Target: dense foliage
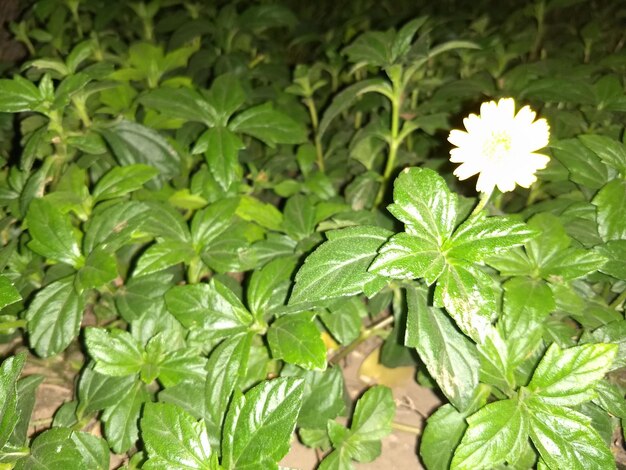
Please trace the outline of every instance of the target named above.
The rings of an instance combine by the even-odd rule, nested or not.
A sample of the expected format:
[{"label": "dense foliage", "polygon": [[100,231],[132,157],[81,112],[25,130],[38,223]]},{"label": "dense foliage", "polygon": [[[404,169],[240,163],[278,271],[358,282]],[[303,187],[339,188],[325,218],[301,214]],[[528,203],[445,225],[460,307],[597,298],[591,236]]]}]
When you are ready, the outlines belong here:
[{"label": "dense foliage", "polygon": [[[377,334],[384,339],[380,356],[386,366],[413,365],[421,382],[438,390],[446,403],[428,418],[418,450],[428,469],[531,468],[614,469],[611,447],[623,434],[626,351],[626,147],[624,138],[626,53],[621,2],[562,0],[523,2],[419,2],[375,1],[323,2],[35,0],[10,29],[30,54],[21,64],[3,64],[0,85],[0,353],[0,468],[109,469],[111,453],[128,455],[124,469],[274,469],[289,450],[294,429],[304,445],[322,450],[319,469],[345,469],[380,456],[382,439],[391,432],[395,406],[390,389],[374,385],[353,404],[345,397],[341,361],[365,339]],[[473,179],[461,182],[453,175],[448,134],[483,103],[505,97],[530,106],[550,125],[549,163],[532,186],[479,199]],[[76,374],[74,399],[60,407],[46,430],[29,434],[29,421],[42,375],[21,376],[25,363],[69,356],[69,351],[82,353],[64,366]],[[100,423],[103,437],[87,431]]]}]

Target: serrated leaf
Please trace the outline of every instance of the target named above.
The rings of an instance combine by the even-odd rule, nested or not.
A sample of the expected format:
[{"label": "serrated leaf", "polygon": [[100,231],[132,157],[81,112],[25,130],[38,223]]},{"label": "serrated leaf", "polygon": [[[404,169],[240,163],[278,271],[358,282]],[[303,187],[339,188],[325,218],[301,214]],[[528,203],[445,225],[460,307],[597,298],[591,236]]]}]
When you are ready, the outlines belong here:
[{"label": "serrated leaf", "polygon": [[573,406],[592,399],[595,395],[593,389],[596,384],[610,368],[611,364],[617,353],[617,346],[610,344],[585,344],[562,350],[556,344],[552,344],[548,349],[537,367],[527,388],[535,394],[538,400],[553,405]]},{"label": "serrated leaf", "polygon": [[117,262],[115,256],[110,253],[99,248],[97,248],[86,257],[84,266],[77,272],[75,286],[80,293],[84,290],[92,289],[101,287],[115,279],[118,275],[117,270]]},{"label": "serrated leaf", "polygon": [[607,260],[602,254],[596,251],[571,248],[558,253],[542,264],[541,269],[542,277],[549,278],[554,275],[563,280],[572,280],[593,273],[602,267]]},{"label": "serrated leaf", "polygon": [[582,135],[577,137],[585,146],[591,150],[606,164],[618,171],[623,175],[626,175],[626,149],[623,143],[609,137],[598,135]]},{"label": "serrated leaf", "polygon": [[78,387],[78,395],[79,399],[78,412],[86,414],[96,411],[99,411],[114,405],[123,399],[129,389],[136,383],[137,379],[135,375],[119,376],[115,377],[102,374],[94,371],[93,368],[85,368],[81,375]]},{"label": "serrated leaf", "polygon": [[235,213],[238,203],[238,198],[225,198],[211,204],[194,215],[191,224],[191,239],[196,250],[200,251],[223,233],[231,223],[231,220]]},{"label": "serrated leaf", "polygon": [[444,306],[461,331],[476,341],[480,343],[491,327],[491,318],[496,311],[496,293],[493,287],[493,281],[489,275],[472,265],[456,265],[448,264],[438,280],[434,295],[434,303],[438,306]]},{"label": "serrated leaf", "polygon": [[331,367],[322,372],[316,371],[306,371],[298,367],[286,366],[281,372],[282,376],[298,377],[304,379],[304,391],[302,407],[298,417],[298,426],[309,429],[324,429],[328,420],[334,419],[345,410],[344,395],[344,382],[340,367]]},{"label": "serrated leaf", "polygon": [[487,405],[477,412],[467,418],[468,427],[459,446],[456,450],[451,465],[451,469],[467,470],[491,469],[506,461],[513,463],[517,461],[525,447],[528,438],[529,420],[524,408],[518,401],[510,399],[498,401]]},{"label": "serrated leaf", "polygon": [[191,236],[186,222],[180,213],[170,205],[156,202],[145,202],[149,209],[148,217],[142,225],[141,229],[154,237],[179,241],[185,243],[191,242]]},{"label": "serrated leaf", "polygon": [[140,102],[145,105],[171,117],[178,118],[188,121],[193,121],[200,122],[210,127],[214,126],[218,120],[216,110],[200,94],[193,90],[185,87],[173,88],[167,87],[163,87],[158,89],[153,90],[139,98]]},{"label": "serrated leaf", "polygon": [[9,278],[3,275],[0,275],[0,310],[6,306],[22,300],[22,297]]},{"label": "serrated leaf", "polygon": [[237,76],[232,73],[227,73],[219,76],[213,80],[210,91],[207,94],[208,101],[215,111],[218,125],[225,126],[230,116],[240,108],[244,103],[246,99],[246,94]]},{"label": "serrated leaf", "polygon": [[137,201],[131,201],[118,203],[100,210],[96,209],[87,223],[85,233],[83,240],[83,249],[85,253],[90,253],[95,250],[97,246],[114,251],[122,246],[131,242],[134,233],[139,230],[143,222],[148,216],[149,207]]},{"label": "serrated leaf", "polygon": [[301,379],[287,378],[278,378],[269,381],[265,381],[249,390],[245,395],[237,394],[232,401],[224,424],[222,442],[222,466],[226,469],[253,468],[278,469],[277,462],[288,452],[290,437],[294,429],[301,405],[303,392],[303,383]]},{"label": "serrated leaf", "polygon": [[407,309],[408,307],[406,345],[415,348],[428,370],[446,396],[457,409],[462,410],[466,409],[472,401],[475,389],[478,385],[479,360],[475,346],[455,328],[450,319],[439,309],[427,306],[426,299],[426,293],[413,287],[407,287]]},{"label": "serrated leaf", "polygon": [[179,155],[169,143],[159,133],[152,129],[135,122],[122,120],[112,126],[98,130],[107,142],[118,162],[122,165],[127,166],[135,164],[143,164],[157,168],[163,181],[179,174],[181,164]]},{"label": "serrated leaf", "polygon": [[85,341],[88,352],[95,362],[94,370],[99,373],[110,376],[123,376],[134,375],[140,372],[144,362],[143,353],[141,346],[138,341],[133,338],[130,333],[119,329],[115,329],[108,331],[101,328],[85,328]]},{"label": "serrated leaf", "polygon": [[597,212],[598,232],[604,241],[626,239],[626,219],[624,216],[626,209],[626,181],[617,179],[611,181],[607,184],[597,193],[592,202],[597,208]]},{"label": "serrated leaf", "polygon": [[532,401],[528,404],[531,415],[530,434],[533,443],[549,468],[553,470],[566,468],[573,470],[586,470],[592,468],[600,470],[615,469],[615,463],[613,455],[596,431],[591,427],[589,418],[573,410],[563,407],[539,403]]},{"label": "serrated leaf", "polygon": [[206,427],[202,420],[197,421],[185,411],[175,405],[166,403],[147,403],[144,408],[143,416],[141,420],[142,437],[149,458],[142,468],[152,469],[174,468],[181,469],[211,469],[210,460],[211,450]]},{"label": "serrated leaf", "polygon": [[243,133],[259,139],[267,145],[273,147],[277,144],[298,144],[307,141],[307,132],[305,127],[300,123],[294,120],[286,114],[274,109],[272,103],[268,103],[250,108],[240,113],[232,119],[228,127],[231,131]]},{"label": "serrated leaf", "polygon": [[451,234],[456,220],[457,195],[451,193],[442,177],[432,170],[423,168],[409,168],[400,173],[394,184],[394,203],[388,207],[389,211],[399,220],[405,224],[407,233],[428,241],[428,245],[435,245],[440,247]]},{"label": "serrated leaf", "polygon": [[480,361],[480,382],[495,386],[505,393],[511,393],[516,387],[513,363],[510,358],[508,345],[497,329],[493,329],[485,337],[482,343],[478,345]]},{"label": "serrated leaf", "polygon": [[219,446],[219,438],[226,413],[232,394],[239,383],[241,383],[246,373],[252,338],[252,333],[235,335],[227,338],[212,351],[207,362],[207,374],[204,387],[204,408],[207,419],[207,428],[212,442]]},{"label": "serrated leaf", "polygon": [[554,156],[566,167],[569,172],[571,181],[592,189],[598,189],[608,182],[610,178],[609,169],[600,159],[595,153],[582,144],[576,139],[567,139],[551,145]]},{"label": "serrated leaf", "polygon": [[133,276],[137,277],[151,274],[181,263],[189,264],[196,254],[194,249],[190,245],[181,243],[180,241],[166,240],[150,246],[139,258],[133,272]]},{"label": "serrated leaf", "polygon": [[17,400],[16,407],[18,415],[18,420],[9,439],[9,444],[18,447],[22,447],[27,445],[28,433],[31,417],[36,401],[37,388],[46,378],[42,375],[30,375],[20,379],[17,383]]},{"label": "serrated leaf", "polygon": [[265,228],[276,231],[280,231],[283,221],[283,215],[275,206],[261,201],[253,196],[246,195],[239,198],[239,204],[236,210],[236,215],[245,220],[254,222]]},{"label": "serrated leaf", "polygon": [[18,401],[18,394],[17,383],[23,367],[26,357],[25,352],[17,355],[9,357],[3,361],[0,367],[0,450],[9,440],[13,432],[19,421],[19,417],[17,405]]},{"label": "serrated leaf", "polygon": [[7,113],[14,113],[34,110],[42,99],[41,93],[35,85],[31,81],[19,76],[15,76],[12,80],[6,79],[0,80],[0,112]]},{"label": "serrated leaf", "polygon": [[137,164],[120,167],[115,167],[108,172],[101,178],[98,181],[92,193],[94,199],[94,203],[105,200],[120,197],[126,194],[141,188],[144,184],[159,173],[157,169],[147,165]]},{"label": "serrated leaf", "polygon": [[34,199],[30,204],[27,216],[28,229],[32,239],[28,245],[34,251],[47,258],[69,264],[75,267],[79,266],[82,261],[82,255],[79,246],[79,241],[68,214],[63,214],[53,205],[44,199]]},{"label": "serrated leaf", "polygon": [[420,440],[420,455],[424,463],[429,470],[448,470],[455,450],[460,442],[467,427],[466,416],[460,413],[450,404],[445,404],[427,419],[427,423]]},{"label": "serrated leaf", "polygon": [[367,313],[361,300],[357,298],[349,298],[345,299],[341,299],[328,305],[328,311],[320,313],[320,318],[333,337],[342,345],[346,345],[353,341],[359,336],[362,325],[362,319]]},{"label": "serrated leaf", "polygon": [[383,67],[389,65],[392,59],[391,51],[395,33],[391,30],[386,32],[376,31],[369,31],[362,34],[348,46],[344,48],[342,52],[347,55],[350,62],[357,63],[361,62],[376,67]]},{"label": "serrated leaf", "polygon": [[228,129],[223,127],[213,127],[202,134],[194,146],[193,153],[204,153],[207,164],[211,173],[215,179],[224,190],[228,190],[232,183],[238,179],[241,172],[238,157],[239,151],[245,148],[244,144],[238,136]]},{"label": "serrated leaf", "polygon": [[261,269],[253,272],[247,290],[247,303],[255,318],[261,318],[275,307],[283,305],[287,295],[287,290],[291,285],[290,279],[295,267],[295,260],[290,257],[276,257]]},{"label": "serrated leaf", "polygon": [[209,284],[202,283],[193,285],[174,286],[166,293],[165,298],[168,310],[187,328],[197,325],[203,327],[214,334],[216,338],[229,336],[247,330],[253,319],[251,315],[234,293],[226,286],[213,278]]},{"label": "serrated leaf", "polygon": [[384,244],[391,234],[388,230],[371,226],[352,227],[327,233],[328,240],[307,257],[304,264],[299,270],[296,276],[296,283],[289,301],[292,304],[303,302],[313,302],[330,298],[354,295],[363,292],[369,283],[376,282],[381,278],[375,274],[369,273],[367,269],[379,248]]},{"label": "serrated leaf", "polygon": [[626,401],[620,387],[606,380],[601,380],[595,385],[596,398],[592,401],[613,416],[622,419],[626,418]]},{"label": "serrated leaf", "polygon": [[411,279],[424,278],[427,284],[432,284],[441,275],[445,268],[446,260],[444,255],[435,240],[429,240],[406,233],[398,233],[380,248],[376,257],[369,268],[372,273],[396,279]]},{"label": "serrated leaf", "polygon": [[170,287],[173,282],[174,276],[171,272],[163,271],[149,275],[138,277],[134,277],[127,281],[125,286],[118,291],[116,297],[116,306],[121,316],[128,322],[138,319],[143,316],[146,312],[150,311],[152,316],[154,311],[162,310],[164,306],[163,296]]},{"label": "serrated leaf", "polygon": [[267,338],[272,355],[276,359],[281,359],[289,363],[298,365],[306,369],[324,370],[326,366],[326,348],[319,331],[314,322],[314,314],[309,312],[302,313],[284,315],[273,322],[267,332]]},{"label": "serrated leaf", "polygon": [[40,290],[30,304],[26,313],[26,318],[28,322],[29,340],[31,346],[41,357],[48,357],[56,354],[64,350],[78,334],[83,315],[84,303],[83,297],[74,290],[74,277],[72,276],[52,283]]},{"label": "serrated leaf", "polygon": [[500,216],[488,217],[481,211],[479,214],[470,217],[454,231],[453,236],[444,247],[447,251],[447,256],[472,262],[481,262],[489,255],[497,254],[512,247],[520,245],[525,243],[534,237],[535,232],[523,222],[507,216]]},{"label": "serrated leaf", "polygon": [[138,381],[127,391],[124,397],[114,405],[105,409],[101,418],[104,424],[105,436],[109,445],[114,452],[119,453],[124,453],[129,450],[136,441],[138,437],[138,424],[143,403],[149,399],[149,395],[145,390],[142,383]]},{"label": "serrated leaf", "polygon": [[311,198],[301,194],[296,194],[288,199],[283,210],[283,216],[282,229],[293,239],[299,241],[307,237],[313,233],[315,229],[315,207]]},{"label": "serrated leaf", "polygon": [[607,259],[606,263],[599,268],[600,271],[621,280],[626,280],[626,240],[611,240],[605,244],[597,247],[596,250]]},{"label": "serrated leaf", "polygon": [[[391,425],[395,414],[395,403],[390,388],[383,386],[374,386],[366,391],[357,402],[350,427],[351,432],[350,441],[368,441],[379,440],[390,434],[392,429]],[[352,456],[358,460],[357,456]]]}]

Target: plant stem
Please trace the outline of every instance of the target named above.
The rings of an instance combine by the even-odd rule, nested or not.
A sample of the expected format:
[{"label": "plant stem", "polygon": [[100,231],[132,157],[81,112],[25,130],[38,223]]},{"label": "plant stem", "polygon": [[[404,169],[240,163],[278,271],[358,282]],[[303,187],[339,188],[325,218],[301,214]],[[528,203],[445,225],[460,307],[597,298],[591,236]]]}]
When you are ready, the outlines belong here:
[{"label": "plant stem", "polygon": [[310,116],[313,129],[314,136],[314,140],[316,152],[316,161],[319,169],[322,173],[325,171],[324,156],[320,138],[318,133],[319,121],[318,114],[316,108],[315,103],[311,96],[309,96],[303,99],[308,109]]},{"label": "plant stem", "polygon": [[383,175],[383,178],[374,204],[374,208],[380,205],[384,197],[388,182],[395,167],[395,163],[397,155],[397,151],[400,144],[400,139],[398,138],[400,121],[399,117],[401,102],[401,88],[398,86],[394,86],[394,93],[391,102],[392,109],[389,148],[389,152]]},{"label": "plant stem", "polygon": [[493,189],[492,191],[485,193],[481,193],[480,199],[478,204],[477,205],[473,210],[470,215],[471,216],[478,214],[485,207],[493,193]]},{"label": "plant stem", "polygon": [[626,300],[626,290],[624,290],[610,305],[610,307],[617,310],[620,305]]},{"label": "plant stem", "polygon": [[392,428],[398,430],[417,435],[421,435],[421,429],[417,427],[400,423],[394,421],[394,422],[391,423]]},{"label": "plant stem", "polygon": [[359,336],[347,346],[343,348],[330,359],[330,364],[337,364],[354,350],[362,343],[374,334],[378,330],[383,328],[393,323],[394,319],[394,315],[390,315],[375,323],[361,332]]}]

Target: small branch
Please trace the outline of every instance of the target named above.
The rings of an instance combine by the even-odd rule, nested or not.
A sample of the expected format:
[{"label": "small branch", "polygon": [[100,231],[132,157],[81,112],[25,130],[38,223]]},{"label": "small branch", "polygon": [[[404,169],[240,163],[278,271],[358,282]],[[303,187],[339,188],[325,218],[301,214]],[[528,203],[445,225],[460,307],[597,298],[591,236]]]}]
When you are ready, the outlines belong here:
[{"label": "small branch", "polygon": [[626,300],[626,290],[624,290],[610,305],[610,307],[616,310],[617,310],[620,305]]},{"label": "small branch", "polygon": [[416,435],[421,435],[421,429],[417,427],[405,424],[400,423],[393,421],[391,425],[393,429],[409,433]]},{"label": "small branch", "polygon": [[393,323],[394,319],[393,315],[389,315],[362,331],[358,338],[335,354],[329,361],[330,364],[337,364],[354,350],[362,343],[373,335],[377,331]]}]

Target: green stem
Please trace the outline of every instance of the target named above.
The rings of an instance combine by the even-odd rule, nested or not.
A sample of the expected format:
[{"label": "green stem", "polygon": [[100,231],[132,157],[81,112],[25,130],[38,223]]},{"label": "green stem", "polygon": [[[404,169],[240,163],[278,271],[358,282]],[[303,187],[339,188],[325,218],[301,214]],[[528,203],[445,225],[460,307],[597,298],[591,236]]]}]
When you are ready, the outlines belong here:
[{"label": "green stem", "polygon": [[610,305],[610,307],[616,310],[617,310],[620,305],[626,300],[626,290],[624,290]]},{"label": "green stem", "polygon": [[314,136],[314,140],[316,152],[316,161],[319,169],[322,173],[325,171],[324,156],[320,138],[318,131],[319,124],[319,120],[317,110],[314,101],[311,96],[307,96],[304,100],[310,115]]},{"label": "green stem", "polygon": [[374,204],[374,208],[378,207],[382,201],[384,197],[388,182],[395,167],[397,153],[401,140],[398,136],[399,134],[400,120],[399,116],[401,103],[401,88],[394,85],[394,93],[391,102],[392,109],[389,148],[389,152],[383,175],[382,181]]},{"label": "green stem", "polygon": [[337,364],[352,352],[362,343],[376,333],[376,331],[385,327],[393,323],[394,319],[394,315],[389,315],[362,331],[358,338],[357,338],[348,345],[343,348],[330,359],[330,364]]},{"label": "green stem", "polygon": [[478,214],[485,207],[493,193],[493,190],[487,193],[481,193],[481,196],[479,202],[470,215],[471,216]]}]

